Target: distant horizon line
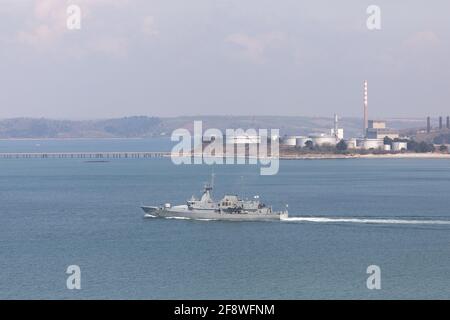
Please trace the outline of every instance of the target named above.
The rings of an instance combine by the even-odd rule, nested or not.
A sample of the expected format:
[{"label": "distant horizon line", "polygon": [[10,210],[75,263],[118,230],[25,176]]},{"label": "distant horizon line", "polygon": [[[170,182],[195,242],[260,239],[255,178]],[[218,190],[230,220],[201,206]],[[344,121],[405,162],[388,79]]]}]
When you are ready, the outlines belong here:
[{"label": "distant horizon line", "polygon": [[[205,117],[212,118],[265,118],[269,117],[286,118],[292,118],[333,119],[334,115],[327,116],[313,115],[272,115],[268,114],[264,115],[216,115],[201,114],[197,115],[190,115],[168,116],[133,115],[124,116],[108,117],[77,118],[68,118],[50,117],[44,116],[40,117],[30,116],[0,117],[0,121],[25,119],[34,120],[42,120],[69,121],[95,121],[110,120],[130,118],[137,118],[141,117],[150,118],[166,119],[185,118],[190,118],[192,119]],[[422,117],[417,116],[411,117],[394,116],[392,117],[369,117],[370,120],[400,120],[423,121],[427,119],[427,114]],[[339,119],[363,119],[363,117],[353,116],[342,116],[338,114]],[[445,117],[448,115],[437,115],[435,116],[431,116],[431,119],[436,118],[437,120],[440,116]]]}]

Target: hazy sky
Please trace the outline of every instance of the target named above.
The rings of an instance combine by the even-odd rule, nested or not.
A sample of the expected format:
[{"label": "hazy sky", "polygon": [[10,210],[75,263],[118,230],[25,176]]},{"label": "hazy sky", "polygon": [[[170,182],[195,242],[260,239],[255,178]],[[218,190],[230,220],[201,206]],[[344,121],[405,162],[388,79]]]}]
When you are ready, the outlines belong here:
[{"label": "hazy sky", "polygon": [[[114,117],[129,115],[169,116],[184,115],[306,115],[330,116],[335,112],[343,116],[362,116],[362,87],[364,78],[369,81],[369,113],[372,118],[438,115],[450,115],[450,2],[446,0],[423,1],[361,0],[338,1],[258,0],[0,0],[0,118],[24,116],[78,119]],[[81,30],[68,30],[66,24],[68,4],[78,4],[82,11]],[[366,28],[367,8],[371,3],[381,7],[381,30],[371,31]]]}]

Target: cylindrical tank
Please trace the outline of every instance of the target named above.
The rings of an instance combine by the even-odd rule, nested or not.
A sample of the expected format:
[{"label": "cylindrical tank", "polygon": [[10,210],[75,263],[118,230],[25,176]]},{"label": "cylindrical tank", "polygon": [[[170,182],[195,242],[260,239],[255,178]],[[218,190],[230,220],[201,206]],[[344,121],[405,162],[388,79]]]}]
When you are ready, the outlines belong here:
[{"label": "cylindrical tank", "polygon": [[393,151],[398,151],[407,150],[407,142],[394,142],[393,141],[392,146]]},{"label": "cylindrical tank", "polygon": [[313,143],[313,145],[318,146],[330,145],[332,146],[336,145],[337,141],[336,142],[336,137],[328,135],[322,134],[324,135],[314,135],[310,136],[311,140]]},{"label": "cylindrical tank", "polygon": [[362,142],[362,148],[365,149],[378,149],[383,148],[383,144],[384,145],[383,139],[364,139]]},{"label": "cylindrical tank", "polygon": [[309,141],[311,141],[311,138],[304,136],[298,136],[296,139],[296,145],[297,147],[301,147],[302,148],[306,146],[306,142]]},{"label": "cylindrical tank", "polygon": [[281,144],[285,146],[296,146],[296,144],[297,136],[284,136],[281,140]]}]

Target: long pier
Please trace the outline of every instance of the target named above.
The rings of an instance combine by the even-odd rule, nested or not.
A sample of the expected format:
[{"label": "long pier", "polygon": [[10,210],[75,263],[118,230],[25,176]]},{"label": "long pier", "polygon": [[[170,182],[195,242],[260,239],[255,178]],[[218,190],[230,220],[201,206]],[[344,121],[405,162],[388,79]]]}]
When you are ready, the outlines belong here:
[{"label": "long pier", "polygon": [[0,158],[7,159],[23,159],[38,158],[45,159],[50,158],[69,159],[67,158],[76,159],[110,159],[133,158],[158,158],[170,156],[171,152],[57,152],[35,153],[31,153],[25,152],[23,153],[0,153]]}]

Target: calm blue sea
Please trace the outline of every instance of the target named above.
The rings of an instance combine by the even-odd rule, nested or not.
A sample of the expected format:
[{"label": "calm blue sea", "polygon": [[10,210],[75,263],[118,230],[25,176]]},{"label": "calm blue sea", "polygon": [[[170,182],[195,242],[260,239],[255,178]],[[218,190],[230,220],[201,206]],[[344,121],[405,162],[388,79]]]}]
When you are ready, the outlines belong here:
[{"label": "calm blue sea", "polygon": [[[444,160],[374,159],[281,161],[279,174],[272,176],[259,176],[259,167],[246,165],[215,166],[217,198],[227,192],[234,192],[249,197],[259,194],[262,200],[280,210],[288,203],[292,220],[280,222],[229,222],[162,219],[144,219],[139,206],[143,204],[178,203],[200,193],[203,183],[210,179],[211,166],[197,165],[174,166],[169,159],[117,159],[102,163],[91,163],[78,159],[2,159],[0,163],[0,299],[38,298],[201,299],[233,299],[366,298],[370,299],[413,298],[450,298],[450,161]],[[124,151],[171,150],[167,139],[148,140],[0,141],[0,152],[29,151]],[[78,265],[81,269],[81,290],[67,290],[65,269],[70,265]],[[366,267],[377,264],[381,269],[381,290],[368,290],[366,286]]]}]

